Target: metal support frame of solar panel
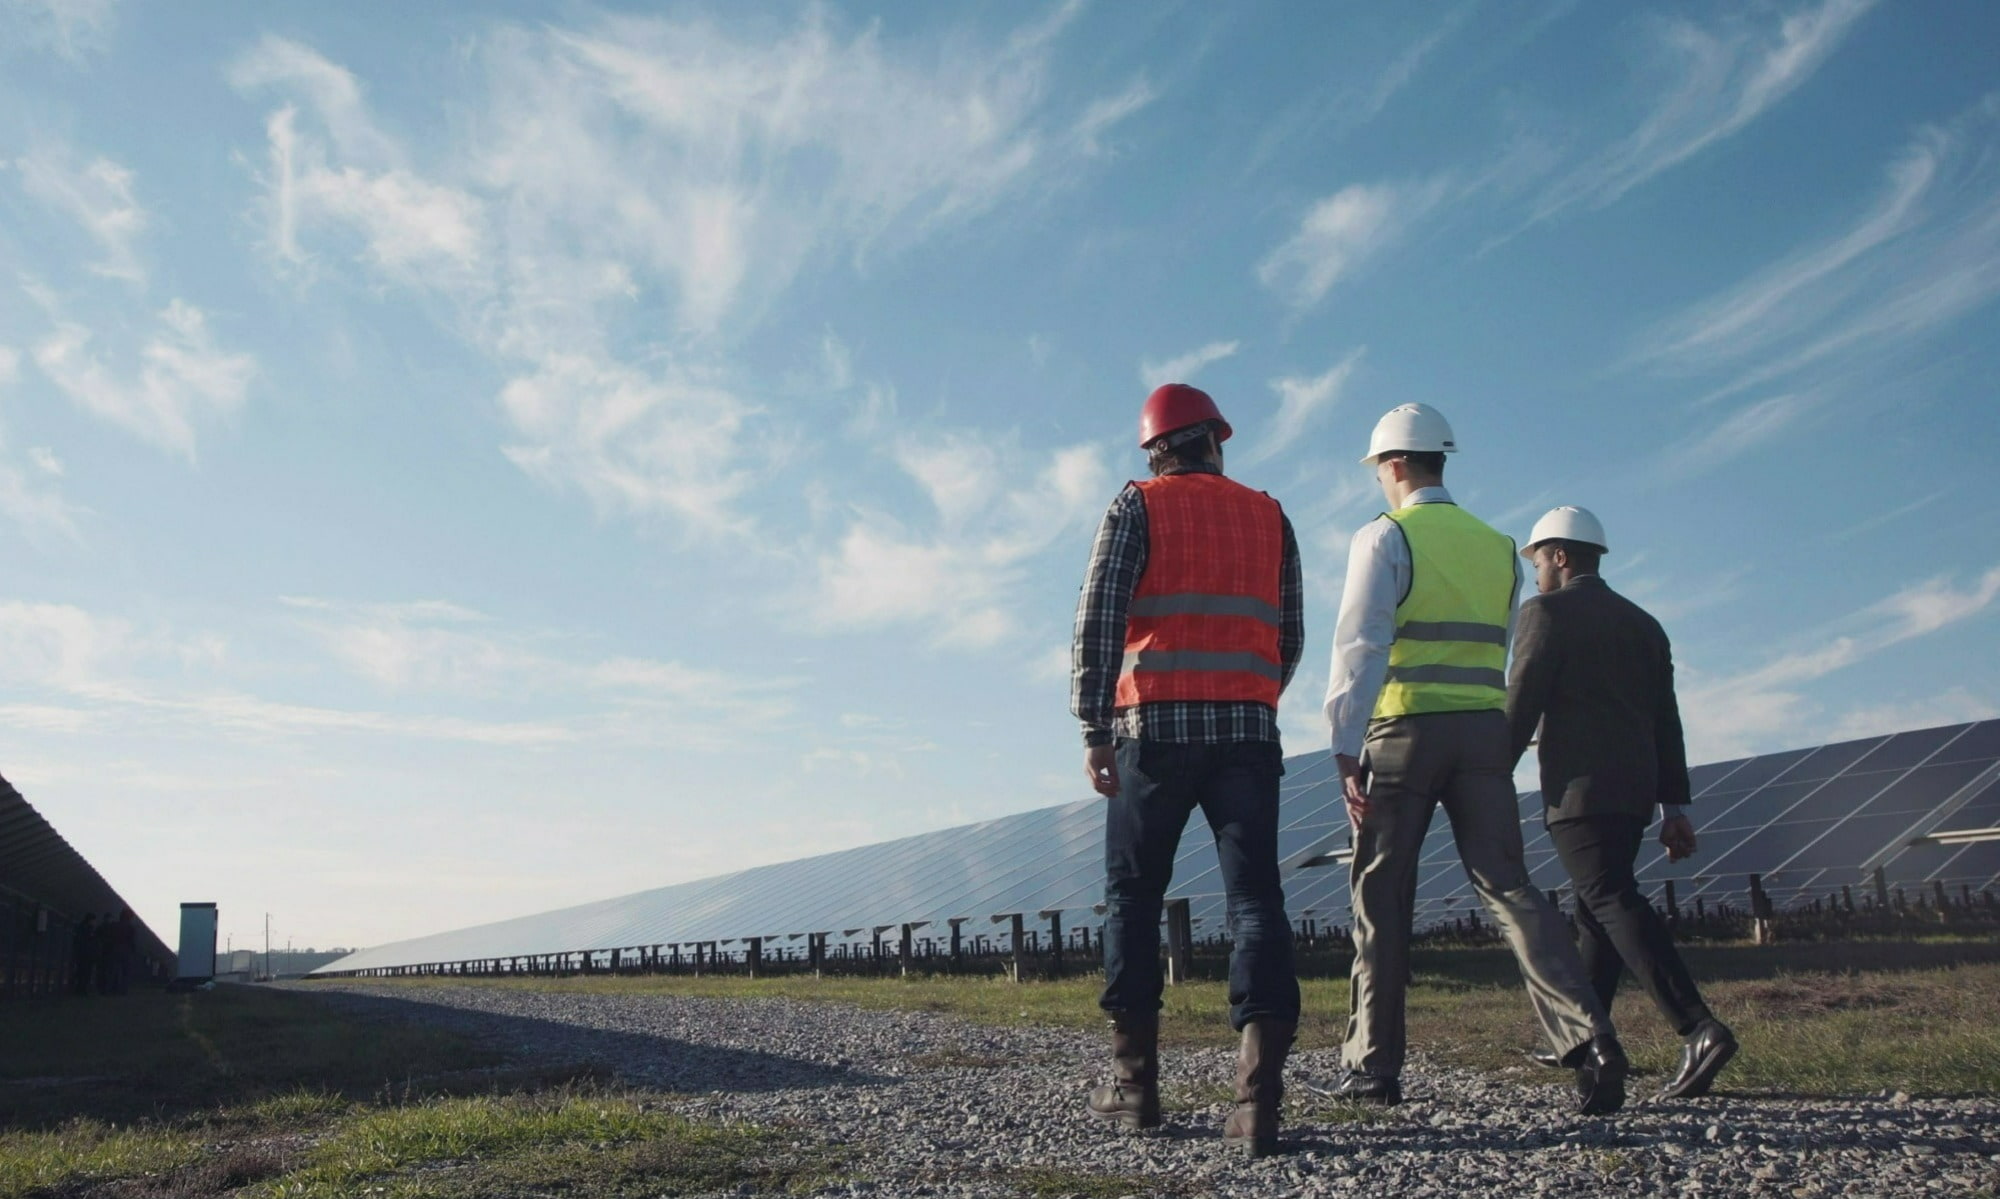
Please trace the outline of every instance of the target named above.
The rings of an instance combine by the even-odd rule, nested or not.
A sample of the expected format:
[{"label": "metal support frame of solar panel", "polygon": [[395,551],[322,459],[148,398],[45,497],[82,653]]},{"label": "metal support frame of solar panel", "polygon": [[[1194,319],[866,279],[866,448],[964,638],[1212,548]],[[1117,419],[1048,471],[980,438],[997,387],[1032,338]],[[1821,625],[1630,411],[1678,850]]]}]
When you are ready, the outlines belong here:
[{"label": "metal support frame of solar panel", "polygon": [[[942,940],[956,919],[967,936],[1001,937],[1010,929],[989,922],[1019,912],[1038,931],[1047,912],[1060,912],[1069,930],[1094,924],[1103,882],[1102,802],[1084,801],[361,951],[318,972],[703,942],[737,944],[756,936],[774,945],[824,932],[831,947],[869,945],[875,932],[918,923]],[[1669,865],[1657,850],[1641,856],[1640,881],[1656,896],[1671,878],[1680,901],[1740,899],[1753,872],[1782,908],[1847,885],[1860,885],[1878,860],[1894,883],[1988,888],[2000,879],[2000,845],[1914,846],[1907,843],[1955,822],[1958,813],[2000,825],[2000,720],[1903,733],[1699,766],[1691,774],[1703,852],[1690,862]],[[1290,915],[1340,925],[1348,919],[1347,870],[1310,864],[1347,840],[1347,817],[1330,756],[1322,752],[1290,758],[1281,788],[1280,851]],[[1422,845],[1415,919],[1421,928],[1482,910],[1459,864],[1447,821],[1439,815]],[[1224,930],[1225,905],[1214,847],[1196,812],[1178,852],[1170,897],[1189,899],[1199,937]],[[1537,886],[1557,892],[1568,884],[1543,827],[1540,796],[1531,791],[1520,797],[1527,862]]]},{"label": "metal support frame of solar panel", "polygon": [[[105,915],[131,907],[78,851],[5,779],[0,777],[0,887],[25,902],[79,921],[85,914]],[[170,973],[176,956],[151,929],[135,917],[137,946],[140,957],[159,961]]]}]

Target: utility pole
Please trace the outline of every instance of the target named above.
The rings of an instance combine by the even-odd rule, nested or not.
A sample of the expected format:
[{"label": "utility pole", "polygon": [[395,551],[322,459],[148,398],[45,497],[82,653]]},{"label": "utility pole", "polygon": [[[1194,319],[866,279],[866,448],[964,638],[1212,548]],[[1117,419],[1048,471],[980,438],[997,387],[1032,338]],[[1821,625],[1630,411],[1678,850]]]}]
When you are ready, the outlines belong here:
[{"label": "utility pole", "polygon": [[270,982],[272,975],[270,945],[270,915],[267,911],[265,915],[265,941],[264,962],[265,980]]}]

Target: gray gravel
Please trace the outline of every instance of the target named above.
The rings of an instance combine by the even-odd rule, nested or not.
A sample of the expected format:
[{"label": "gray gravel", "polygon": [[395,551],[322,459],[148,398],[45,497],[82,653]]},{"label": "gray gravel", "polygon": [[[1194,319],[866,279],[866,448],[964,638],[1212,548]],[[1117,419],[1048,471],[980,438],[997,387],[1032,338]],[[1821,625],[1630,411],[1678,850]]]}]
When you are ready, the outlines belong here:
[{"label": "gray gravel", "polygon": [[1126,1133],[1085,1120],[1079,1105],[1105,1064],[1103,1038],[1070,1030],[985,1028],[927,1013],[870,1011],[791,1001],[594,995],[474,988],[386,988],[340,983],[308,987],[332,1002],[452,1026],[498,1046],[524,1064],[594,1062],[633,1085],[675,1092],[687,1114],[787,1127],[859,1155],[850,1173],[866,1180],[826,1190],[825,1195],[1013,1196],[1002,1172],[1037,1167],[1132,1180],[1133,1194],[1313,1196],[1322,1195],[1469,1196],[1486,1187],[1506,1196],[2000,1196],[2000,1100],[1884,1096],[1824,1100],[1712,1097],[1698,1101],[1635,1105],[1613,1118],[1587,1118],[1569,1111],[1567,1091],[1529,1075],[1511,1078],[1440,1067],[1415,1055],[1405,1076],[1406,1103],[1390,1112],[1360,1112],[1318,1101],[1299,1082],[1332,1085],[1339,1073],[1333,1049],[1294,1055],[1284,1156],[1252,1162],[1227,1154],[1219,1141],[1232,1055],[1222,1049],[1170,1052],[1162,1065],[1168,1127],[1151,1134]]}]

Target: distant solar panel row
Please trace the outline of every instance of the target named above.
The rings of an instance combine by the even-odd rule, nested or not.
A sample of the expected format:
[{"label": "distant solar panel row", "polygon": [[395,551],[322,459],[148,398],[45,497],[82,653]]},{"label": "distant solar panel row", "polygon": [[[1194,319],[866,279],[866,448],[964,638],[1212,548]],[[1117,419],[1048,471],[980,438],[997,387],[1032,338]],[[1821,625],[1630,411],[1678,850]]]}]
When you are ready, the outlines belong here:
[{"label": "distant solar panel row", "polygon": [[[990,918],[1062,912],[1070,928],[1088,920],[1102,897],[1102,811],[1089,800],[359,951],[314,972],[329,974],[415,965],[761,938],[774,945],[824,932],[832,944],[869,940],[876,930],[918,922],[933,930],[964,920],[968,934],[991,931]],[[1657,850],[1641,858],[1640,878],[1655,893],[1673,879],[1679,901],[1742,902],[1753,872],[1780,908],[1800,904],[1846,885],[1861,887],[1879,865],[1892,886],[1988,889],[2000,883],[2000,840],[1946,845],[1926,839],[1941,831],[1990,829],[2000,824],[2000,720],[1888,735],[1701,766],[1691,772],[1702,851],[1692,860],[1670,865]],[[1293,917],[1345,925],[1349,906],[1346,870],[1326,860],[1348,840],[1346,818],[1330,756],[1319,753],[1290,758],[1282,795],[1280,849]],[[1441,816],[1424,843],[1416,912],[1420,927],[1448,921],[1478,907]],[[1196,816],[1184,841],[1171,894],[1188,900],[1198,923],[1214,929],[1223,919],[1224,905],[1215,853]],[[1538,885],[1553,891],[1567,884],[1542,825],[1539,793],[1520,796],[1528,861]]]}]

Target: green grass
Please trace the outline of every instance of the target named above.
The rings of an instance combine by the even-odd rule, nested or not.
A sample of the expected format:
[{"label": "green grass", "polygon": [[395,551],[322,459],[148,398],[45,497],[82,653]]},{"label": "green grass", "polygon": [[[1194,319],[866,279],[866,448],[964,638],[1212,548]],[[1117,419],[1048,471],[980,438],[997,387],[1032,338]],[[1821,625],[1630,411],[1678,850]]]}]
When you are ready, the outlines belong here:
[{"label": "green grass", "polygon": [[376,1187],[391,1196],[476,1196],[555,1188],[591,1196],[653,1195],[726,1188],[748,1182],[760,1189],[779,1189],[825,1176],[825,1161],[810,1155],[787,1157],[774,1134],[746,1126],[699,1123],[655,1108],[643,1096],[567,1090],[539,1095],[489,1096],[445,1099],[418,1106],[369,1111],[342,1122],[311,1150],[302,1166],[247,1193],[260,1199],[333,1199]]},{"label": "green grass", "polygon": [[[1691,946],[1684,953],[1715,1012],[1734,1028],[1745,1047],[1723,1080],[1733,1092],[1838,1095],[1894,1089],[1933,1094],[2000,1093],[2000,1007],[1989,998],[2000,991],[2000,942],[1940,936],[1918,942]],[[1093,976],[1017,984],[991,977],[640,976],[591,975],[560,979],[415,979],[389,984],[417,988],[465,985],[604,993],[661,993],[721,997],[766,997],[948,1013],[979,1024],[1102,1028]],[[1563,1076],[1524,1065],[1521,1053],[1538,1038],[1515,965],[1505,949],[1471,948],[1417,951],[1408,1006],[1411,1044],[1450,1064],[1491,1071],[1520,1071],[1524,1081],[1562,1085]],[[1168,1045],[1221,1045],[1231,1042],[1223,983],[1199,981],[1167,989],[1161,1037]],[[1656,1074],[1673,1069],[1680,1043],[1629,979],[1617,1007],[1621,1035],[1639,1071]],[[1305,979],[1300,1044],[1308,1049],[1337,1045],[1343,1033],[1349,993],[1345,977]]]},{"label": "green grass", "polygon": [[831,1176],[838,1159],[821,1146],[750,1127],[699,1122],[662,1110],[668,1096],[607,1088],[594,1070],[552,1063],[526,1067],[500,1065],[494,1052],[435,1028],[359,1018],[309,996],[261,989],[229,988],[189,995],[138,993],[112,1000],[9,1005],[0,1039],[0,1199],[200,1199],[229,1193],[255,1199],[363,1195],[464,1199],[496,1195],[648,1196],[728,1189],[748,1182],[762,1193],[808,1188]]},{"label": "green grass", "polygon": [[203,1149],[198,1139],[176,1130],[149,1128],[119,1128],[83,1118],[52,1132],[0,1132],[0,1199],[13,1199],[96,1182],[141,1177],[184,1169],[199,1161]]},{"label": "green grass", "polygon": [[82,1112],[109,1119],[186,1116],[225,1101],[236,1104],[284,1096],[294,1104],[301,1089],[362,1098],[387,1086],[406,1087],[499,1065],[501,1057],[465,1038],[420,1025],[335,1018],[326,1005],[307,996],[247,987],[223,987],[211,992],[172,995],[150,990],[112,998],[42,1000],[9,1005],[0,1026],[0,1127],[30,1125]]}]

